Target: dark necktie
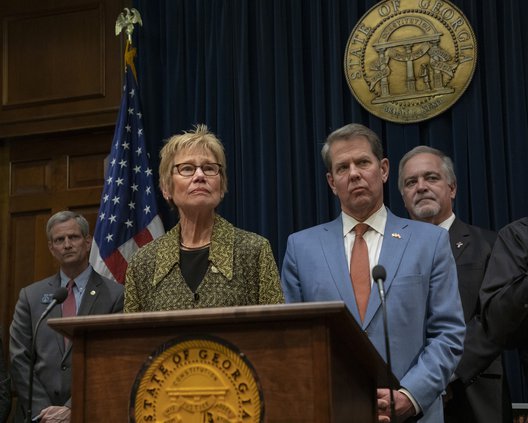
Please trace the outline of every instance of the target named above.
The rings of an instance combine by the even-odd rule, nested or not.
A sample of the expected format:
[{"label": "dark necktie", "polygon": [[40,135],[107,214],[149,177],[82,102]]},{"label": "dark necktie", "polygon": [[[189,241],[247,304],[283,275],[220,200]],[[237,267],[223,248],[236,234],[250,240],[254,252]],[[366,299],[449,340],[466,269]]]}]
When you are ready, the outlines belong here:
[{"label": "dark necktie", "polygon": [[368,248],[363,236],[369,228],[368,224],[360,223],[354,227],[355,237],[354,244],[352,249],[350,267],[350,275],[361,320],[363,322],[367,307],[371,289],[370,267],[369,265]]}]

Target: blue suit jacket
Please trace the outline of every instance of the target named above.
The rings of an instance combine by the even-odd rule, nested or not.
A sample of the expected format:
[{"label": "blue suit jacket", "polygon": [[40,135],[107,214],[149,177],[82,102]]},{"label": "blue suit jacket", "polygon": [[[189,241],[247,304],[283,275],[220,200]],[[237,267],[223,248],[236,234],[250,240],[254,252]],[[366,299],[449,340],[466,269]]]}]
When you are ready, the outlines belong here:
[{"label": "blue suit jacket", "polygon": [[[446,230],[433,225],[397,217],[389,211],[378,264],[383,265],[387,272],[385,288],[393,372],[403,387],[409,391],[425,413],[420,422],[443,422],[441,395],[457,365],[462,353],[465,330],[464,319],[458,290],[457,273]],[[282,270],[282,283],[287,302],[344,300],[357,322],[360,321],[345,255],[341,215],[336,220],[293,234],[289,238]],[[381,356],[385,358],[382,310],[377,289],[373,285],[364,322],[360,324]]]}]

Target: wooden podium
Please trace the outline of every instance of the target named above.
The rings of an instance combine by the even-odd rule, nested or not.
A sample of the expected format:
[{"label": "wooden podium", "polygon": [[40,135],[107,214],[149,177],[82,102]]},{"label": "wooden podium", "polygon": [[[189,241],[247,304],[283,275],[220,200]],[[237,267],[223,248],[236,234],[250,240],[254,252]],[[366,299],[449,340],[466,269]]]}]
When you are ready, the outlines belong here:
[{"label": "wooden podium", "polygon": [[260,386],[264,405],[263,422],[305,423],[310,422],[354,422],[367,423],[376,421],[375,389],[379,386],[388,386],[386,365],[342,302],[323,302],[276,305],[202,309],[179,311],[104,315],[48,319],[49,326],[73,339],[72,422],[129,422],[131,391],[138,374],[150,356],[161,346],[178,337],[208,335],[227,341],[245,355],[255,370]]}]

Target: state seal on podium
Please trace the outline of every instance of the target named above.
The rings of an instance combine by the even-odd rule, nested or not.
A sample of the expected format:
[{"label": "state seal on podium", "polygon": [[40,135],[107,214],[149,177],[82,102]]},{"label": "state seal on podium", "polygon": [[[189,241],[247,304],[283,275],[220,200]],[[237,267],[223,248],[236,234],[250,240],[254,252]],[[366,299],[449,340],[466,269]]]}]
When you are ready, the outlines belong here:
[{"label": "state seal on podium", "polygon": [[258,423],[263,421],[264,411],[264,404],[256,373],[248,359],[232,345],[218,338],[198,336],[176,339],[162,346],[149,357],[138,374],[131,393],[130,422],[214,423],[221,422],[245,422]]}]

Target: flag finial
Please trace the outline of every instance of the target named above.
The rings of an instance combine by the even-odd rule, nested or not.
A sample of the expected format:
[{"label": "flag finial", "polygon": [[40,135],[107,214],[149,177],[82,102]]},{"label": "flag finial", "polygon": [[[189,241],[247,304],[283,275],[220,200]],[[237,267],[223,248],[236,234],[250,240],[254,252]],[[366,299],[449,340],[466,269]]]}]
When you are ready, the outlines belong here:
[{"label": "flag finial", "polygon": [[127,39],[130,44],[132,43],[132,34],[134,30],[134,26],[137,22],[142,27],[142,21],[141,16],[138,10],[134,8],[124,8],[123,12],[120,13],[116,21],[115,32],[116,36],[120,34],[124,28],[127,35]]}]

